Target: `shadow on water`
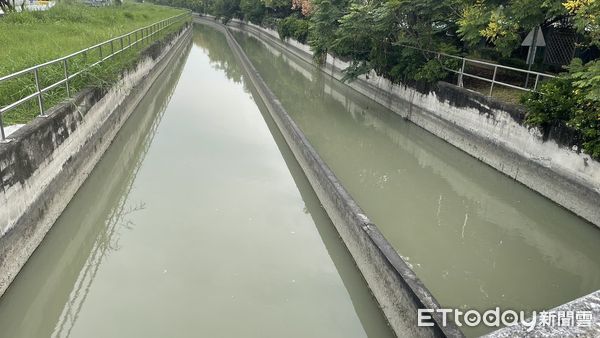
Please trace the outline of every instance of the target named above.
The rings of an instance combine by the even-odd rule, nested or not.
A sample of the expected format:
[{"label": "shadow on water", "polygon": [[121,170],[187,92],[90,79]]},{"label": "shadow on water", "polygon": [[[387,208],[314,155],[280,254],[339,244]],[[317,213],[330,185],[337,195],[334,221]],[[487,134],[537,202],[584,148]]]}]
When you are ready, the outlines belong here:
[{"label": "shadow on water", "polygon": [[[189,42],[162,73],[119,132],[109,148],[36,251],[0,300],[0,319],[1,337],[29,337],[68,336],[82,306],[102,260],[113,251],[119,249],[119,232],[126,228],[136,226],[129,221],[128,216],[145,207],[142,203],[128,207],[125,203],[140,166],[146,154],[177,84],[191,47]],[[73,230],[75,224],[80,226]]]},{"label": "shadow on water", "polygon": [[[242,33],[235,33],[236,37],[264,79],[326,162],[395,248],[413,268],[443,306],[485,310],[496,306],[525,311],[545,309],[564,303],[600,288],[600,232],[593,226],[538,194],[487,166],[330,77],[296,57]],[[465,329],[467,335],[476,335],[491,331],[486,328]]]}]

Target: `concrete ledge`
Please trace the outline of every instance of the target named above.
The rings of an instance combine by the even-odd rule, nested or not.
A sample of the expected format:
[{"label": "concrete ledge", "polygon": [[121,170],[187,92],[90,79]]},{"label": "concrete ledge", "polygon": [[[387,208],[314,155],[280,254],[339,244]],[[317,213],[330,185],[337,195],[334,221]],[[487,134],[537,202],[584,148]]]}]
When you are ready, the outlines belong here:
[{"label": "concrete ledge", "polygon": [[234,54],[239,61],[253,86],[278,126],[297,160],[303,169],[308,179],[355,261],[394,332],[400,337],[436,337],[440,336],[463,337],[462,332],[451,322],[445,326],[441,325],[441,316],[434,317],[435,325],[431,327],[417,327],[417,313],[419,308],[439,308],[437,301],[382,235],[376,226],[368,218],[344,188],[330,169],[323,161],[268,87],[226,27],[211,19],[196,17],[195,22],[211,26],[223,32]]},{"label": "concrete ledge", "polygon": [[[347,84],[352,88],[444,140],[594,224],[600,228],[600,163],[589,156],[572,150],[559,135],[546,137],[537,130],[523,126],[524,112],[522,107],[503,103],[480,94],[448,83],[440,82],[432,91],[426,92],[405,86],[393,84],[373,72]],[[252,34],[262,40],[285,49],[307,62],[313,64],[312,52],[308,46],[291,39],[282,42],[276,31],[236,20],[227,24],[231,28]],[[340,81],[343,76],[342,70],[347,67],[348,63],[328,55],[326,64],[320,69]]]},{"label": "concrete ledge", "polygon": [[185,25],[181,30],[154,44],[145,51],[134,68],[124,73],[120,81],[109,90],[83,90],[72,99],[48,111],[48,117],[40,117],[12,134],[10,142],[0,144],[0,293],[1,296],[37,247],[110,144],[116,134],[153,83],[174,56],[190,41],[191,25]]}]

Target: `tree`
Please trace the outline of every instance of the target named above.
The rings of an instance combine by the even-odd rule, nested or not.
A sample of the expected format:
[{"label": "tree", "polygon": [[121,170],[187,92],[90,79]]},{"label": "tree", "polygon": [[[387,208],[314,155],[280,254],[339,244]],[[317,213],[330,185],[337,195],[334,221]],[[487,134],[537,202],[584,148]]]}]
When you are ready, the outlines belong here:
[{"label": "tree", "polygon": [[338,21],[343,16],[345,11],[349,4],[349,0],[314,0],[313,13],[310,18],[309,43],[313,52],[315,60],[318,64],[323,64],[326,56],[335,38],[339,25]]},{"label": "tree", "polygon": [[574,19],[573,18],[574,25],[579,32],[589,37],[589,43],[600,47],[600,1],[590,0],[568,0],[563,3],[563,5],[569,14],[573,15]]},{"label": "tree", "polygon": [[[312,17],[314,34],[311,44],[316,53],[327,50],[340,57],[351,60],[351,65],[346,71],[346,79],[352,79],[373,70],[395,82],[407,82],[420,81],[432,83],[446,76],[445,65],[423,50],[438,50],[455,53],[457,41],[454,32],[456,28],[453,19],[459,13],[451,7],[456,1],[452,0],[441,1],[435,0],[379,0],[358,4],[353,2],[346,11],[332,11],[333,6],[325,7],[326,1],[316,2],[316,9]],[[338,24],[332,25],[333,17],[343,12],[340,18],[334,21]]]},{"label": "tree", "polygon": [[295,10],[298,9],[300,10],[302,15],[306,17],[307,16],[308,16],[312,13],[313,7],[311,0],[292,0],[292,5],[291,9]]},{"label": "tree", "polygon": [[243,15],[244,20],[250,21],[256,24],[261,24],[266,12],[266,8],[262,0],[240,0],[240,9]]},{"label": "tree", "polygon": [[215,0],[212,10],[213,14],[216,18],[221,19],[223,23],[226,23],[235,17],[238,18],[242,18],[240,7],[240,0]]},{"label": "tree", "polygon": [[[571,15],[561,0],[542,0],[538,1],[524,0],[476,0],[473,4],[464,4],[458,23],[458,32],[461,37],[469,46],[474,47],[483,39],[494,46],[496,50],[505,56],[509,56],[520,44],[522,37],[534,27],[546,28],[562,20],[568,19]],[[574,2],[592,2],[595,0],[567,0]]]}]

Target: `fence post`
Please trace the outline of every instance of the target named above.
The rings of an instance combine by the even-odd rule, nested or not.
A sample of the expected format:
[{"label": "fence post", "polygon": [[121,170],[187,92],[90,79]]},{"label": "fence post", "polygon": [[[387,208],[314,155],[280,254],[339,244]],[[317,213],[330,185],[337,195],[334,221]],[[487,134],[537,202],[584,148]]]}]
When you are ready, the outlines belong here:
[{"label": "fence post", "polygon": [[40,114],[40,116],[44,116],[43,97],[40,87],[39,77],[39,73],[37,68],[35,68],[34,71],[35,82],[36,84],[36,88],[38,95],[38,102]]},{"label": "fence post", "polygon": [[4,141],[6,137],[5,134],[3,125],[2,116],[0,113],[0,137],[1,137],[0,141]]},{"label": "fence post", "polygon": [[466,59],[464,58],[462,58],[463,60],[459,74],[458,81],[458,85],[459,87],[463,87],[463,74],[464,72]]},{"label": "fence post", "polygon": [[538,84],[539,80],[539,74],[536,74],[536,77],[534,86],[533,91],[536,91],[537,89]]},{"label": "fence post", "polygon": [[493,89],[495,82],[497,72],[497,68],[499,67],[495,66],[494,67],[494,71],[492,80],[490,88],[489,96],[491,97],[492,95]]},{"label": "fence post", "polygon": [[63,65],[65,80],[66,89],[67,93],[67,97],[70,97],[69,79],[68,70],[67,59],[64,59],[63,61]]},{"label": "fence post", "polygon": [[100,60],[104,59],[103,58],[102,48],[102,44],[100,44],[99,47],[99,52]]}]

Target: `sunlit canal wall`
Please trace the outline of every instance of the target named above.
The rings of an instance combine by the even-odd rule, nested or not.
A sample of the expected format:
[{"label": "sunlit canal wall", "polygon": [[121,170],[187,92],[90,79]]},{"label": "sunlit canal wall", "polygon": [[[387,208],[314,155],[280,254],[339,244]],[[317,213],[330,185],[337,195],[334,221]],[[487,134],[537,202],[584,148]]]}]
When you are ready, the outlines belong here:
[{"label": "sunlit canal wall", "polygon": [[77,94],[74,99],[59,105],[47,112],[47,117],[39,117],[13,134],[10,142],[0,144],[0,295],[2,295],[30,256],[102,156],[123,124],[156,79],[174,56],[182,51],[190,37],[191,25],[185,25],[181,30],[154,44],[145,51],[134,68],[124,74],[119,82],[107,90],[85,90]]}]

